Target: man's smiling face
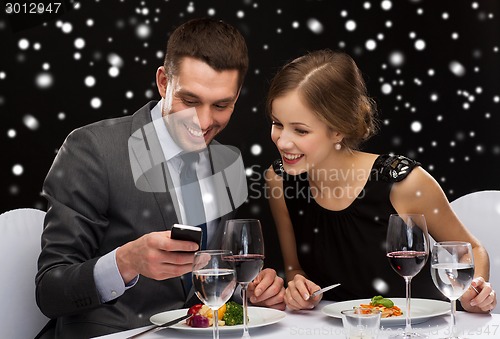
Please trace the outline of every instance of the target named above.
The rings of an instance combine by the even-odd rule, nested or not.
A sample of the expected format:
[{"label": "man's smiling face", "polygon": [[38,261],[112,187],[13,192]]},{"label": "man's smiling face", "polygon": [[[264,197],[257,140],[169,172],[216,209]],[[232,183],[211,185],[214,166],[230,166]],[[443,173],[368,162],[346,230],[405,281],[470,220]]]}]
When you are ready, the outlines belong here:
[{"label": "man's smiling face", "polygon": [[223,130],[228,123],[233,112],[235,103],[239,95],[238,80],[238,70],[232,70],[216,71],[204,62],[193,58],[186,57],[181,61],[178,74],[172,76],[169,80],[165,74],[163,80],[165,82],[166,88],[162,110],[162,114],[166,119],[168,131],[177,144],[187,151],[201,150],[213,140],[215,136]]}]

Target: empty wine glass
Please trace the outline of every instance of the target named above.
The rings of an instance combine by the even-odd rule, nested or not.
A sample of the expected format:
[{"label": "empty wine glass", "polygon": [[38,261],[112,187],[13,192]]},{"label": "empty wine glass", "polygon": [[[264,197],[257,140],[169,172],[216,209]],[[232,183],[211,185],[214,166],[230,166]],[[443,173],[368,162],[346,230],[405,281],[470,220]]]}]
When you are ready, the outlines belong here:
[{"label": "empty wine glass", "polygon": [[458,242],[449,241],[445,242],[438,242],[433,245],[431,257],[431,275],[435,285],[451,302],[451,337],[447,338],[459,338],[456,332],[456,320],[455,316],[456,306],[456,300],[461,297],[471,284],[474,276],[474,260],[471,243],[466,242]]},{"label": "empty wine glass", "polygon": [[194,289],[197,296],[203,303],[212,309],[213,313],[213,339],[219,339],[218,318],[218,309],[226,303],[230,299],[234,292],[236,285],[236,276],[233,263],[228,259],[232,254],[230,251],[216,250],[197,251],[194,256],[192,277]]},{"label": "empty wine glass", "polygon": [[264,241],[259,219],[233,219],[227,221],[225,226],[222,245],[222,249],[229,250],[233,253],[231,260],[235,263],[236,277],[237,281],[241,286],[242,290],[243,308],[243,334],[242,338],[246,338],[250,337],[248,330],[247,289],[248,284],[255,278],[263,267],[264,253]]},{"label": "empty wine glass", "polygon": [[390,214],[387,235],[387,257],[392,268],[400,275],[404,278],[406,285],[406,324],[404,332],[400,335],[393,336],[393,338],[407,338],[421,337],[423,336],[412,331],[411,324],[411,310],[410,306],[411,296],[411,279],[418,274],[425,264],[429,254],[428,233],[424,215],[420,214]]}]

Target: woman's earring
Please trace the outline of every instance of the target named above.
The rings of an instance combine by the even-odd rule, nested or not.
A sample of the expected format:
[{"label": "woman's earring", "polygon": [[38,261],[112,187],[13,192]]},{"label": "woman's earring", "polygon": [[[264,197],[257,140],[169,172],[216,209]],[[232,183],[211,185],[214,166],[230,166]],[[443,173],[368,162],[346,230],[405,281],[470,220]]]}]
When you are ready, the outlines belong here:
[{"label": "woman's earring", "polygon": [[341,143],[339,142],[337,143],[336,143],[334,147],[335,147],[335,150],[340,151],[342,147]]}]

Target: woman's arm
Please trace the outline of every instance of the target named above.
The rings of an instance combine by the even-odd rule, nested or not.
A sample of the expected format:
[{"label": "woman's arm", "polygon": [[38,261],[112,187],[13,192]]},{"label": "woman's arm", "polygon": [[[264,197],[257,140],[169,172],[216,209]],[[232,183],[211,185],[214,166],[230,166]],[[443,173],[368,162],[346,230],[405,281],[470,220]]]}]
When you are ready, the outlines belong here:
[{"label": "woman's arm", "polygon": [[496,304],[496,297],[489,284],[483,281],[488,281],[490,267],[488,253],[478,239],[474,237],[458,218],[452,209],[442,189],[432,176],[420,167],[416,167],[405,180],[395,184],[391,192],[391,201],[398,213],[421,213],[425,215],[429,234],[437,241],[463,241],[470,242],[473,250],[475,265],[475,278],[473,284],[482,292],[476,297],[475,291],[467,291],[461,300],[463,308],[469,311],[482,312],[491,310]]},{"label": "woman's arm", "polygon": [[305,274],[300,266],[297,254],[294,230],[284,198],[283,182],[282,177],[275,173],[272,166],[265,172],[266,186],[266,192],[277,231],[279,239],[284,264],[286,279],[287,282],[292,280],[296,274],[306,275]]},{"label": "woman's arm", "polygon": [[322,294],[311,299],[309,296],[312,292],[320,288],[317,284],[307,279],[305,272],[301,268],[298,258],[295,239],[295,235],[289,213],[285,202],[282,177],[276,174],[271,166],[265,173],[267,186],[266,191],[277,230],[281,248],[285,269],[286,279],[288,286],[285,293],[285,301],[288,307],[293,310],[306,309],[312,309],[318,304],[322,297]]}]

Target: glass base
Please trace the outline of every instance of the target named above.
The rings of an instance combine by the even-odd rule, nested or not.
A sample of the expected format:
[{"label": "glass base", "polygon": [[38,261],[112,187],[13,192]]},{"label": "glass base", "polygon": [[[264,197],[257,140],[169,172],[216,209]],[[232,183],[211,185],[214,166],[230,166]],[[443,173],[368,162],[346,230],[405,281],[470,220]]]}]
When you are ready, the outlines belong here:
[{"label": "glass base", "polygon": [[420,339],[427,338],[427,335],[422,334],[414,332],[412,332],[404,333],[406,332],[398,334],[391,335],[387,338],[392,339],[409,339],[416,338]]}]

